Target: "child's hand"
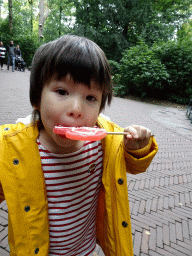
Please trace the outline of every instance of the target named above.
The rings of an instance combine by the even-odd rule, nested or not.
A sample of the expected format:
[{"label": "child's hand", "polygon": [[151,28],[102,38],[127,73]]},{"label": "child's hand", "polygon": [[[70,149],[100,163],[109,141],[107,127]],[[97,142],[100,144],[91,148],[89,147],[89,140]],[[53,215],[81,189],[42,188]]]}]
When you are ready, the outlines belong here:
[{"label": "child's hand", "polygon": [[131,150],[135,150],[140,149],[146,146],[149,142],[150,137],[151,135],[151,131],[148,129],[142,126],[134,125],[130,126],[129,126],[124,129],[125,132],[130,132],[130,134],[128,135],[124,135],[124,143],[126,148]]}]

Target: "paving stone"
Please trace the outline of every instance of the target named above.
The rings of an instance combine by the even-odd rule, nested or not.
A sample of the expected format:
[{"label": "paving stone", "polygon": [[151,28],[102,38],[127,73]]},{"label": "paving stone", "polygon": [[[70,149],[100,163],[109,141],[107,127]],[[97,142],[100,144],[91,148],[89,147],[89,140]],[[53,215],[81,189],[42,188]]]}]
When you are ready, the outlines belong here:
[{"label": "paving stone", "polygon": [[137,215],[138,213],[140,202],[141,201],[135,201],[135,203],[132,210],[132,214]]},{"label": "paving stone", "polygon": [[6,235],[2,241],[1,239],[0,246],[1,247],[6,248],[8,244],[8,237],[6,232]]},{"label": "paving stone", "polygon": [[156,211],[157,209],[157,198],[153,198],[151,209],[152,211]]},{"label": "paving stone", "polygon": [[177,251],[177,250],[169,246],[165,245],[164,248],[165,250],[171,253],[176,256],[185,256],[187,255],[181,252],[182,251]]},{"label": "paving stone", "polygon": [[135,256],[139,256],[140,255],[141,243],[141,238],[142,236],[140,232],[135,232],[134,240],[134,244],[133,248],[134,254]]},{"label": "paving stone", "polygon": [[175,256],[175,255],[163,249],[157,247],[156,251],[162,255],[167,256]]},{"label": "paving stone", "polygon": [[145,184],[145,180],[143,179],[142,178],[139,189],[142,190],[144,189]]},{"label": "paving stone", "polygon": [[183,181],[184,183],[188,183],[187,177],[185,173],[183,176]]},{"label": "paving stone", "polygon": [[149,256],[162,256],[162,254],[157,253],[151,250],[149,250]]},{"label": "paving stone", "polygon": [[181,223],[177,222],[176,223],[176,238],[181,241],[183,241],[183,236],[182,227]]},{"label": "paving stone", "polygon": [[163,240],[164,244],[168,245],[169,247],[170,239],[169,230],[169,226],[164,224],[163,225]]},{"label": "paving stone", "polygon": [[190,251],[191,251],[191,256],[192,254],[192,241],[191,244],[188,244],[184,242],[178,241],[177,244],[182,247]]},{"label": "paving stone", "polygon": [[143,230],[142,239],[141,248],[141,252],[146,253],[144,254],[148,255],[148,251],[149,243],[148,245],[149,238],[149,234],[147,232],[149,231]]},{"label": "paving stone", "polygon": [[190,174],[187,174],[187,178],[189,184],[190,183],[192,182]]},{"label": "paving stone", "polygon": [[155,179],[153,178],[151,178],[150,181],[150,189],[153,188],[154,188],[155,183]]},{"label": "paving stone", "polygon": [[184,193],[185,199],[186,204],[189,204],[190,206],[190,199],[189,194],[190,193],[186,192]]},{"label": "paving stone", "polygon": [[187,221],[183,220],[182,221],[182,226],[183,236],[184,238],[189,239],[189,230]]},{"label": "paving stone", "polygon": [[161,177],[160,182],[160,186],[164,186],[165,182],[164,177]]},{"label": "paving stone", "polygon": [[178,216],[183,219],[184,219],[184,217],[188,218],[190,215],[180,210],[182,209],[178,207],[174,207],[176,208],[171,210],[177,214],[177,216]]},{"label": "paving stone", "polygon": [[[175,224],[175,221],[181,222],[181,218],[179,218],[177,213],[172,212],[172,210],[166,210],[165,208],[164,212],[161,213],[161,214],[166,216],[167,220],[169,220],[169,222],[171,222]],[[187,218],[184,219],[187,220]]]},{"label": "paving stone", "polygon": [[[139,226],[139,223],[133,220],[133,219],[131,220],[132,233],[135,233],[135,231],[139,231],[139,232],[142,232],[143,229]],[[135,224],[135,223],[137,223]],[[136,224],[138,224],[136,225]]]},{"label": "paving stone", "polygon": [[176,244],[171,242],[171,247],[172,247],[177,250],[181,252],[181,253],[185,253],[187,255],[191,256],[192,254],[192,252],[189,250],[183,247],[179,246]]},{"label": "paving stone", "polygon": [[8,213],[6,211],[0,210],[0,216],[7,220],[8,220]]},{"label": "paving stone", "polygon": [[128,191],[132,191],[135,184],[135,182],[131,182],[131,183],[128,188],[130,190]]},{"label": "paving stone", "polygon": [[157,226],[157,247],[163,248],[163,238],[162,227]]},{"label": "paving stone", "polygon": [[169,177],[165,177],[165,186],[168,186],[169,184]]},{"label": "paving stone", "polygon": [[145,200],[141,200],[141,202],[139,208],[139,213],[142,214],[145,212],[145,204],[146,204]]},{"label": "paving stone", "polygon": [[174,196],[169,196],[169,207],[173,208],[174,206]]},{"label": "paving stone", "polygon": [[149,243],[149,249],[154,250],[155,252],[157,243],[156,238],[157,236],[156,231],[157,233],[156,229],[152,228],[150,228],[150,232]]},{"label": "paving stone", "polygon": [[169,224],[170,228],[170,241],[174,242],[175,244],[176,242],[176,228],[174,224],[171,223]]},{"label": "paving stone", "polygon": [[7,236],[8,232],[8,227],[5,227],[4,230],[1,231],[0,236],[0,242]]},{"label": "paving stone", "polygon": [[179,184],[183,184],[183,179],[182,175],[179,175]]},{"label": "paving stone", "polygon": [[[0,224],[4,226],[7,226],[8,224],[8,220],[0,216]],[[2,210],[1,214],[3,212]]]},{"label": "paving stone", "polygon": [[192,220],[188,220],[189,224],[189,231],[191,237],[192,235]]},{"label": "paving stone", "polygon": [[163,201],[164,197],[160,196],[162,197],[159,197],[158,204],[157,208],[160,210],[164,209],[163,208]]},{"label": "paving stone", "polygon": [[162,226],[163,223],[168,224],[168,221],[161,217],[163,216],[159,215],[155,212],[147,213],[146,211],[145,216],[146,216],[150,219],[151,217],[151,221],[152,221],[157,225]]},{"label": "paving stone", "polygon": [[180,203],[183,205],[185,205],[185,201],[184,194],[183,193],[179,193],[180,195]]},{"label": "paving stone", "polygon": [[175,201],[175,206],[178,206],[180,201],[179,199],[179,195],[177,194],[174,195]]},{"label": "paving stone", "polygon": [[4,249],[0,248],[0,255],[3,256],[9,256],[9,252],[5,251]]},{"label": "paving stone", "polygon": [[130,197],[129,200],[129,205],[130,213],[132,213],[132,208],[133,210],[134,203],[130,201]]},{"label": "paving stone", "polygon": [[169,198],[166,196],[164,196],[164,203],[163,207],[166,209],[168,209],[169,203]]},{"label": "paving stone", "polygon": [[158,187],[159,187],[159,178],[157,177],[155,181],[155,185],[153,186]]},{"label": "paving stone", "polygon": [[188,245],[192,246],[192,241],[185,238],[184,239],[184,243],[186,243]]},{"label": "paving stone", "polygon": [[[174,176],[174,184],[178,185],[177,184],[179,183],[178,178],[178,176]],[[179,168],[178,167],[178,169],[179,169]]]},{"label": "paving stone", "polygon": [[140,185],[140,180],[137,180],[134,187],[134,190],[138,190]]},{"label": "paving stone", "polygon": [[151,223],[150,220],[144,215],[138,214],[138,216],[132,215],[132,219],[133,219],[140,222],[141,227],[142,227],[148,230],[151,225],[153,227],[156,228],[156,223],[155,225],[152,221]]},{"label": "paving stone", "polygon": [[152,203],[152,200],[151,199],[147,199],[146,206],[146,212],[150,212]]},{"label": "paving stone", "polygon": [[5,249],[6,251],[10,252],[10,250],[9,243]]},{"label": "paving stone", "polygon": [[7,205],[6,202],[6,200],[2,201],[0,204],[0,208],[2,208]]},{"label": "paving stone", "polygon": [[145,184],[145,188],[148,189],[149,187],[149,179],[146,179]]}]

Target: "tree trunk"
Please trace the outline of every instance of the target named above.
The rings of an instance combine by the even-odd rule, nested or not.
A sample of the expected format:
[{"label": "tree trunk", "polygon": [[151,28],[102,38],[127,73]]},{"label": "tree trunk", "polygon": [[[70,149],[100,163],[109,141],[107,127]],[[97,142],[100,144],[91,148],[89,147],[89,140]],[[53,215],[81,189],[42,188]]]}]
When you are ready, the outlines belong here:
[{"label": "tree trunk", "polygon": [[33,32],[33,0],[28,0],[28,1],[31,6],[31,36]]},{"label": "tree trunk", "polygon": [[38,34],[40,38],[43,38],[43,33],[44,19],[44,0],[39,0],[39,25]]},{"label": "tree trunk", "polygon": [[9,10],[9,22],[10,34],[12,38],[13,29],[12,18],[12,0],[8,0]]},{"label": "tree trunk", "polygon": [[43,33],[44,23],[49,14],[49,7],[47,10],[45,15],[44,13],[45,7],[44,0],[39,0],[39,25],[38,34],[40,38],[43,38]]}]

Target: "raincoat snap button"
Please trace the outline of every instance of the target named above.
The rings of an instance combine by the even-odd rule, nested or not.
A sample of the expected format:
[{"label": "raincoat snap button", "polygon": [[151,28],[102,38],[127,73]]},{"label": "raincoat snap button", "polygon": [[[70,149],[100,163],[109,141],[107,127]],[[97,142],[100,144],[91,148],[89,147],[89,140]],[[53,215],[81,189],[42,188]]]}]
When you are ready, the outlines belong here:
[{"label": "raincoat snap button", "polygon": [[26,206],[25,209],[26,212],[29,212],[30,211],[30,207],[28,206]]},{"label": "raincoat snap button", "polygon": [[5,130],[3,131],[7,131],[11,129],[7,127],[3,129]]},{"label": "raincoat snap button", "polygon": [[122,224],[123,227],[127,227],[128,226],[127,222],[123,221]]},{"label": "raincoat snap button", "polygon": [[19,160],[18,159],[14,159],[13,162],[14,165],[18,165],[19,164]]},{"label": "raincoat snap button", "polygon": [[38,254],[39,250],[39,248],[36,248],[35,250],[35,254]]},{"label": "raincoat snap button", "polygon": [[89,173],[94,171],[96,167],[96,164],[91,164],[89,168],[89,172],[88,170]]},{"label": "raincoat snap button", "polygon": [[119,180],[118,178],[118,182],[121,186],[122,185],[124,181],[122,181],[124,180],[120,178]]}]

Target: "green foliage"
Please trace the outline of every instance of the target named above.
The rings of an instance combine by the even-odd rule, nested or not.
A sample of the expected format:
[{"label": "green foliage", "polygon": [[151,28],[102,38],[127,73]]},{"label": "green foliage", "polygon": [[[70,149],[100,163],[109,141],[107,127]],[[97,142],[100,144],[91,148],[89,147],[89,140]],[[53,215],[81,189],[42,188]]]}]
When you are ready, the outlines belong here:
[{"label": "green foliage", "polygon": [[192,41],[185,41],[179,42],[173,41],[175,42],[168,42],[160,47],[154,44],[153,50],[157,57],[158,56],[164,64],[170,76],[170,78],[166,83],[165,93],[175,101],[179,103],[182,101],[183,103],[187,103],[188,99],[192,97],[191,89],[192,81]]},{"label": "green foliage", "polygon": [[188,19],[190,20],[185,20],[187,21],[183,23],[181,27],[178,31],[177,34],[178,38],[180,41],[185,40],[191,40],[192,38],[192,19]]},{"label": "green foliage", "polygon": [[192,96],[192,90],[191,86],[192,82],[192,42],[175,42],[171,41],[167,43],[160,42],[154,44],[150,49],[142,40],[140,44],[127,50],[123,53],[123,57],[120,62],[120,75],[119,86],[115,89],[115,93],[120,96],[131,94],[142,97],[151,97],[161,99],[171,100],[178,103],[182,103],[186,104]]}]

